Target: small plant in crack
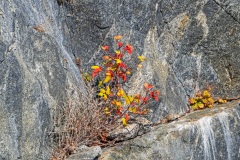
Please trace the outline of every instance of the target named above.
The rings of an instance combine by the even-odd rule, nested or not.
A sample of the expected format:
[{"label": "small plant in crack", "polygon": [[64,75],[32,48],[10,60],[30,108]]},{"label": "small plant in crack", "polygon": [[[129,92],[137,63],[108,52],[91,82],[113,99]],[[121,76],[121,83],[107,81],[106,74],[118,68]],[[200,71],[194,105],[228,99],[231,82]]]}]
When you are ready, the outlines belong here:
[{"label": "small plant in crack", "polygon": [[55,130],[52,134],[58,145],[54,150],[53,158],[58,159],[63,159],[73,153],[75,149],[81,145],[93,146],[97,145],[105,147],[106,146],[111,146],[115,144],[116,140],[108,138],[109,133],[118,127],[121,126],[125,127],[129,125],[129,121],[133,115],[143,116],[148,114],[147,106],[150,102],[159,101],[160,91],[155,89],[153,85],[146,82],[141,85],[143,85],[142,92],[140,93],[129,94],[127,91],[128,87],[127,85],[132,73],[143,68],[146,57],[142,55],[135,55],[136,59],[132,58],[134,47],[128,43],[124,44],[121,40],[122,38],[121,34],[114,37],[115,46],[111,48],[107,45],[103,45],[99,54],[101,60],[99,64],[91,66],[92,72],[90,73],[81,71],[86,85],[87,92],[88,92],[86,97],[79,97],[83,101],[77,102],[70,100],[69,101],[56,116],[55,121]]}]

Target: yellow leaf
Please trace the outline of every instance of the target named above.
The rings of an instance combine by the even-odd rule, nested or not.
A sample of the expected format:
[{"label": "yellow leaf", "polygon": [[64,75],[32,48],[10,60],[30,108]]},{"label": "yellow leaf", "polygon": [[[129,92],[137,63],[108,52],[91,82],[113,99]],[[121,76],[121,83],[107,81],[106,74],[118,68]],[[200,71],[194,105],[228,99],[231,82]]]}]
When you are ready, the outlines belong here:
[{"label": "yellow leaf", "polygon": [[204,104],[200,103],[199,105],[198,103],[198,107],[202,109],[203,107],[204,109]]},{"label": "yellow leaf", "polygon": [[209,91],[208,90],[204,90],[203,92],[203,96],[207,98],[211,97],[211,95]]},{"label": "yellow leaf", "polygon": [[136,107],[132,108],[134,107],[130,107],[129,110],[130,112],[135,113],[136,113]]},{"label": "yellow leaf", "polygon": [[122,105],[121,102],[117,101],[116,102],[116,106],[119,107]]},{"label": "yellow leaf", "polygon": [[104,94],[105,93],[97,93],[99,94],[97,95],[102,97]]},{"label": "yellow leaf", "polygon": [[213,104],[215,102],[213,98],[211,98],[211,97],[207,99],[210,104]]},{"label": "yellow leaf", "polygon": [[100,93],[105,93],[106,91],[104,89],[100,89]]},{"label": "yellow leaf", "polygon": [[116,64],[120,64],[122,61],[119,59],[114,59],[116,60]]},{"label": "yellow leaf", "polygon": [[91,66],[92,69],[97,69],[101,67],[98,66]]},{"label": "yellow leaf", "polygon": [[124,97],[126,101],[126,104],[131,104],[132,101],[133,103],[134,98],[131,96],[126,96]]},{"label": "yellow leaf", "polygon": [[102,87],[101,86],[103,82],[101,81],[99,81],[98,86],[98,87]]},{"label": "yellow leaf", "polygon": [[121,35],[117,35],[115,36],[114,37],[115,40],[119,40],[123,37]]},{"label": "yellow leaf", "polygon": [[142,62],[147,58],[144,56],[138,56],[139,61]]},{"label": "yellow leaf", "polygon": [[202,98],[202,102],[205,104],[209,103],[208,102],[208,100],[204,98],[203,100]]},{"label": "yellow leaf", "polygon": [[118,56],[121,52],[119,50],[116,50],[115,52]]},{"label": "yellow leaf", "polygon": [[121,97],[125,95],[125,93],[123,89],[120,89],[117,93],[118,96]]},{"label": "yellow leaf", "polygon": [[195,104],[191,107],[195,110],[199,109],[198,108],[198,104],[197,103]]},{"label": "yellow leaf", "polygon": [[190,98],[189,101],[190,105],[192,105],[196,103],[197,102],[195,98]]},{"label": "yellow leaf", "polygon": [[213,108],[213,105],[208,105],[209,108]]},{"label": "yellow leaf", "polygon": [[85,81],[90,81],[91,80],[91,76],[86,72],[87,73],[84,73],[83,77]]},{"label": "yellow leaf", "polygon": [[110,93],[110,87],[108,85],[106,88],[106,94],[109,95]]},{"label": "yellow leaf", "polygon": [[111,77],[112,76],[106,76],[106,78],[105,78],[103,83],[106,83],[110,81]]},{"label": "yellow leaf", "polygon": [[122,118],[122,122],[124,126],[127,126],[128,125],[126,119],[124,118]]},{"label": "yellow leaf", "polygon": [[228,100],[224,100],[220,98],[218,100],[219,103],[226,103],[227,101]]},{"label": "yellow leaf", "polygon": [[106,74],[106,76],[111,76],[111,75],[110,71],[107,71]]},{"label": "yellow leaf", "polygon": [[108,107],[107,107],[104,109],[105,113],[106,114],[110,114]]}]

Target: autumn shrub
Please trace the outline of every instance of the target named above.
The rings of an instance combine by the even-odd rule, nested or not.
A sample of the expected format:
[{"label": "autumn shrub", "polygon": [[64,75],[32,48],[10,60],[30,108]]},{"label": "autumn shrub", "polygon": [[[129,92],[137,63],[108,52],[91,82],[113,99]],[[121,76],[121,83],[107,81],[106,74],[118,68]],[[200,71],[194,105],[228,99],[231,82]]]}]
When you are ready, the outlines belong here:
[{"label": "autumn shrub", "polygon": [[[136,64],[136,68],[130,68],[127,63],[133,62],[132,55],[134,48],[129,44],[124,45],[120,40],[123,37],[119,35],[114,37],[116,43],[116,47],[114,48],[112,53],[107,45],[101,47],[104,52],[103,56],[102,54],[103,63],[99,65],[95,65],[91,67],[93,71],[91,77],[96,84],[97,82],[97,96],[99,97],[102,104],[101,106],[104,110],[109,122],[110,123],[114,122],[120,118],[121,118],[122,124],[126,126],[129,119],[129,113],[134,114],[143,115],[148,113],[145,107],[148,102],[152,100],[158,101],[160,93],[158,90],[154,90],[152,85],[147,83],[143,84],[144,93],[140,94],[136,93],[132,95],[128,94],[125,89],[127,89],[127,83],[132,71],[137,68],[140,69],[142,68],[142,62],[146,60],[146,57],[141,55],[137,56],[138,60],[138,64]],[[85,75],[85,79],[88,79]]]},{"label": "autumn shrub", "polygon": [[197,110],[205,108],[212,108],[214,107],[214,103],[226,103],[227,101],[226,99],[218,98],[214,98],[212,94],[211,93],[211,88],[207,88],[209,89],[205,89],[201,91],[199,91],[193,96],[195,97],[189,98],[189,103],[193,110]]},{"label": "autumn shrub", "polygon": [[[132,57],[134,51],[134,47],[128,43],[126,44],[120,41],[122,36],[118,35],[114,37],[115,45],[112,49],[107,45],[101,46],[101,51],[98,56],[100,56],[102,61],[99,64],[91,66],[91,73],[81,71],[86,85],[87,94],[80,97],[81,101],[77,102],[70,100],[68,102],[63,108],[56,113],[55,120],[55,128],[51,135],[52,135],[54,141],[58,146],[54,148],[53,155],[53,159],[61,159],[73,153],[76,148],[81,145],[93,146],[95,145],[106,146],[110,146],[115,144],[117,140],[113,140],[108,138],[109,133],[121,125],[124,127],[128,125],[130,119],[133,118],[132,115],[142,116],[147,114],[148,112],[146,108],[150,101],[159,101],[160,91],[154,89],[153,85],[144,82],[141,93],[128,94],[128,82],[132,72],[135,72],[144,66],[143,62],[147,59],[142,55],[135,55],[138,62]],[[137,66],[135,67],[128,67],[130,66]]]}]

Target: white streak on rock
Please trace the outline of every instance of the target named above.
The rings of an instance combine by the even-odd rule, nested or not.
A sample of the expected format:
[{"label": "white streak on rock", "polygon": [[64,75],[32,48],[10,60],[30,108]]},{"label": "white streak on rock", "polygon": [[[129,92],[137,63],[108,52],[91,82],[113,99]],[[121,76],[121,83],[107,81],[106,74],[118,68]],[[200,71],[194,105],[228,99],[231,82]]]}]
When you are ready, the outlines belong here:
[{"label": "white streak on rock", "polygon": [[204,150],[204,160],[216,160],[215,153],[217,153],[216,145],[215,140],[214,133],[212,129],[211,124],[212,118],[210,117],[203,117],[205,118],[201,118],[199,121],[200,128],[202,135]]},{"label": "white streak on rock", "polygon": [[229,122],[227,113],[223,112],[219,114],[218,113],[218,118],[222,126],[223,131],[224,135],[224,137],[226,144],[228,156],[228,160],[229,160],[233,159],[231,158],[232,148],[232,143],[231,132],[229,128]]}]

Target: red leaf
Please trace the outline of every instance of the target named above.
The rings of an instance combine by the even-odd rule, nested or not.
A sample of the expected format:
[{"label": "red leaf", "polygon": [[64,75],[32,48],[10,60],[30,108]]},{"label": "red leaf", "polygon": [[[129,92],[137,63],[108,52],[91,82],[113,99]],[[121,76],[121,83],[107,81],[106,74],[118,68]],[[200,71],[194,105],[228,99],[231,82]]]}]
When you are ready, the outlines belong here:
[{"label": "red leaf", "polygon": [[119,73],[118,76],[120,79],[121,77],[123,81],[126,82],[127,78],[125,73]]},{"label": "red leaf", "polygon": [[126,114],[125,117],[125,118],[127,122],[130,118],[128,114]]},{"label": "red leaf", "polygon": [[126,74],[123,74],[122,77],[123,81],[126,82]]},{"label": "red leaf", "polygon": [[157,102],[159,99],[160,92],[156,90],[151,92],[150,93],[150,97],[156,100]]},{"label": "red leaf", "polygon": [[116,114],[121,115],[122,115],[122,112],[123,108],[122,107],[118,107],[116,113]]},{"label": "red leaf", "polygon": [[120,54],[114,54],[116,55],[113,57],[111,58],[116,59],[120,59],[124,56],[121,52]]},{"label": "red leaf", "polygon": [[150,83],[148,86],[148,89],[151,89],[153,87]]},{"label": "red leaf", "polygon": [[132,52],[134,49],[131,45],[127,44],[124,49],[126,51],[130,54],[132,54]]},{"label": "red leaf", "polygon": [[101,46],[102,49],[106,51],[109,50],[109,46],[105,45],[107,46]]},{"label": "red leaf", "polygon": [[127,67],[124,63],[120,63],[117,65],[123,68],[127,68]]},{"label": "red leaf", "polygon": [[121,48],[123,45],[123,43],[119,42],[117,42],[118,47]]},{"label": "red leaf", "polygon": [[148,99],[150,99],[148,97],[144,97],[141,99],[143,103],[144,104],[148,103]]},{"label": "red leaf", "polygon": [[93,79],[98,73],[102,71],[102,70],[101,66],[100,68],[95,69],[92,74]]}]

